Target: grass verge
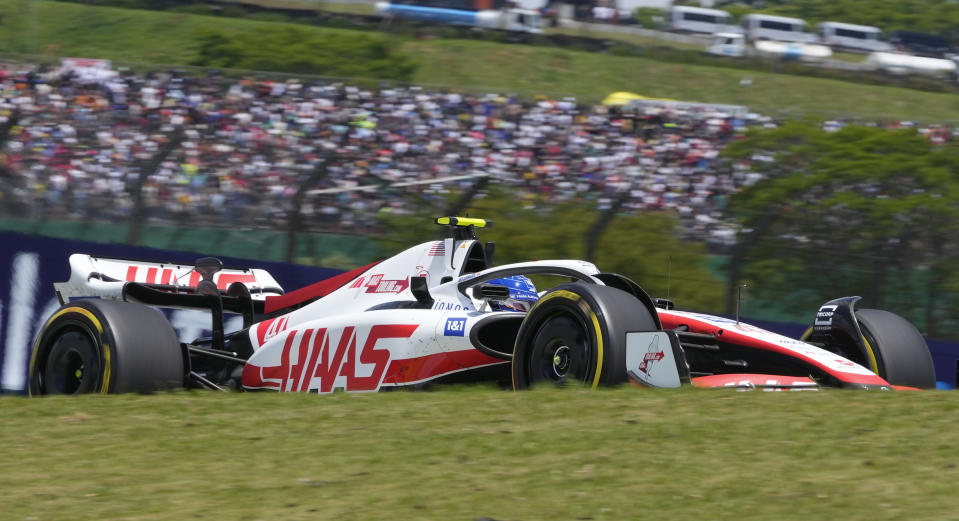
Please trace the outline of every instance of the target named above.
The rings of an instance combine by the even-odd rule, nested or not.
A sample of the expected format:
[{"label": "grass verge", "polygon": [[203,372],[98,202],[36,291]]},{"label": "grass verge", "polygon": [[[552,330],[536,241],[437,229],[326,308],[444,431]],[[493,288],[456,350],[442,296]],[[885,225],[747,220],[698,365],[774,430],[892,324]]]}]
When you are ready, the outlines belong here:
[{"label": "grass verge", "polygon": [[612,92],[625,90],[649,96],[683,100],[748,105],[750,109],[773,115],[819,118],[842,117],[860,117],[874,120],[911,119],[942,122],[959,120],[959,99],[954,94],[925,92],[896,87],[869,85],[826,79],[777,74],[772,62],[769,72],[738,70],[733,68],[667,63],[656,60],[525,46],[506,46],[488,42],[460,40],[409,41],[405,47],[421,59],[416,79],[426,83],[507,89],[530,94],[567,95],[595,102]]},{"label": "grass verge", "polygon": [[518,394],[483,388],[456,388],[444,391],[325,396],[183,393],[165,395],[27,399],[7,396],[0,401],[0,473],[5,519],[71,520],[260,519],[492,519],[502,520],[573,519],[751,519],[935,520],[955,517],[954,484],[959,476],[959,454],[953,436],[959,394],[939,392],[917,393],[840,392],[806,393],[738,393],[721,390],[640,391],[627,389],[587,392],[542,389]]}]

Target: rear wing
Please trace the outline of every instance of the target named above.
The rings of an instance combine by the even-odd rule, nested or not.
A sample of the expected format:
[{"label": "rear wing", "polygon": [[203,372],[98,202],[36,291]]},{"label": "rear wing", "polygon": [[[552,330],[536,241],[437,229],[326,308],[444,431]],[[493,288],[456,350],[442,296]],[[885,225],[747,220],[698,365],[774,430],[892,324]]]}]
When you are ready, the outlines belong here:
[{"label": "rear wing", "polygon": [[[156,262],[116,258],[96,257],[84,254],[72,254],[69,259],[71,274],[68,282],[54,283],[54,288],[61,305],[75,299],[95,297],[119,300],[126,300],[130,292],[124,290],[127,284],[173,295],[192,295],[197,293],[197,286],[203,278],[194,265]],[[249,289],[249,298],[254,301],[263,301],[269,296],[283,295],[284,291],[267,271],[259,269],[224,268],[213,274],[212,279],[222,294],[226,294],[232,285],[239,284]]]}]

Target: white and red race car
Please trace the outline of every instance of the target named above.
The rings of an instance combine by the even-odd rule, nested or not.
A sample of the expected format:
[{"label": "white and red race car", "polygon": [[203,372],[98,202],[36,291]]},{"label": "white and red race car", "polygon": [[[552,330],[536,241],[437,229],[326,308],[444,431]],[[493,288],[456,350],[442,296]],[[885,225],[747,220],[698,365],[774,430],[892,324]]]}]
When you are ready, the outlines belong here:
[{"label": "white and red race car", "polygon": [[[794,340],[732,319],[674,310],[671,301],[653,300],[636,283],[621,275],[600,272],[592,263],[575,260],[548,260],[493,266],[493,244],[478,242],[474,230],[489,224],[481,219],[446,217],[435,220],[449,231],[445,239],[423,243],[384,260],[285,294],[268,272],[254,269],[224,269],[219,260],[206,257],[189,266],[72,254],[70,281],[53,285],[62,304],[41,329],[31,356],[29,390],[31,395],[132,392],[180,387],[311,392],[370,391],[456,381],[496,381],[520,390],[542,381],[593,386],[627,383],[649,387],[695,386],[775,389],[935,387],[933,364],[924,339],[908,321],[883,310],[854,310],[855,296],[823,304],[804,340]],[[187,342],[180,341],[159,307],[209,310],[212,336]],[[243,328],[224,331],[224,313],[243,315]]]}]

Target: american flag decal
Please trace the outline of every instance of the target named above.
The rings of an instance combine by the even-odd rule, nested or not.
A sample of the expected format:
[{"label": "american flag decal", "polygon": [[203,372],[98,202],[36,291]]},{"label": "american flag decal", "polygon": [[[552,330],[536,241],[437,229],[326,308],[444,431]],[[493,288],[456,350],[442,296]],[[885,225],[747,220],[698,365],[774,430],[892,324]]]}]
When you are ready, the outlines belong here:
[{"label": "american flag decal", "polygon": [[445,255],[445,247],[443,241],[436,241],[427,254],[430,256],[441,256]]}]

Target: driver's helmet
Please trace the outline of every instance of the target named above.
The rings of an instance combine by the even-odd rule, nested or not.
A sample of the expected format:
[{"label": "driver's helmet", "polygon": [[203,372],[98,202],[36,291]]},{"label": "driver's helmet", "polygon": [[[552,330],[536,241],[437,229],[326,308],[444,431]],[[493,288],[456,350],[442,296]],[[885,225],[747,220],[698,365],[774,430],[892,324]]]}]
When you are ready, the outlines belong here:
[{"label": "driver's helmet", "polygon": [[509,290],[509,298],[504,301],[490,303],[493,310],[509,311],[507,310],[526,312],[535,304],[539,297],[536,287],[528,277],[520,275],[512,276],[488,281],[488,283],[507,287]]}]

